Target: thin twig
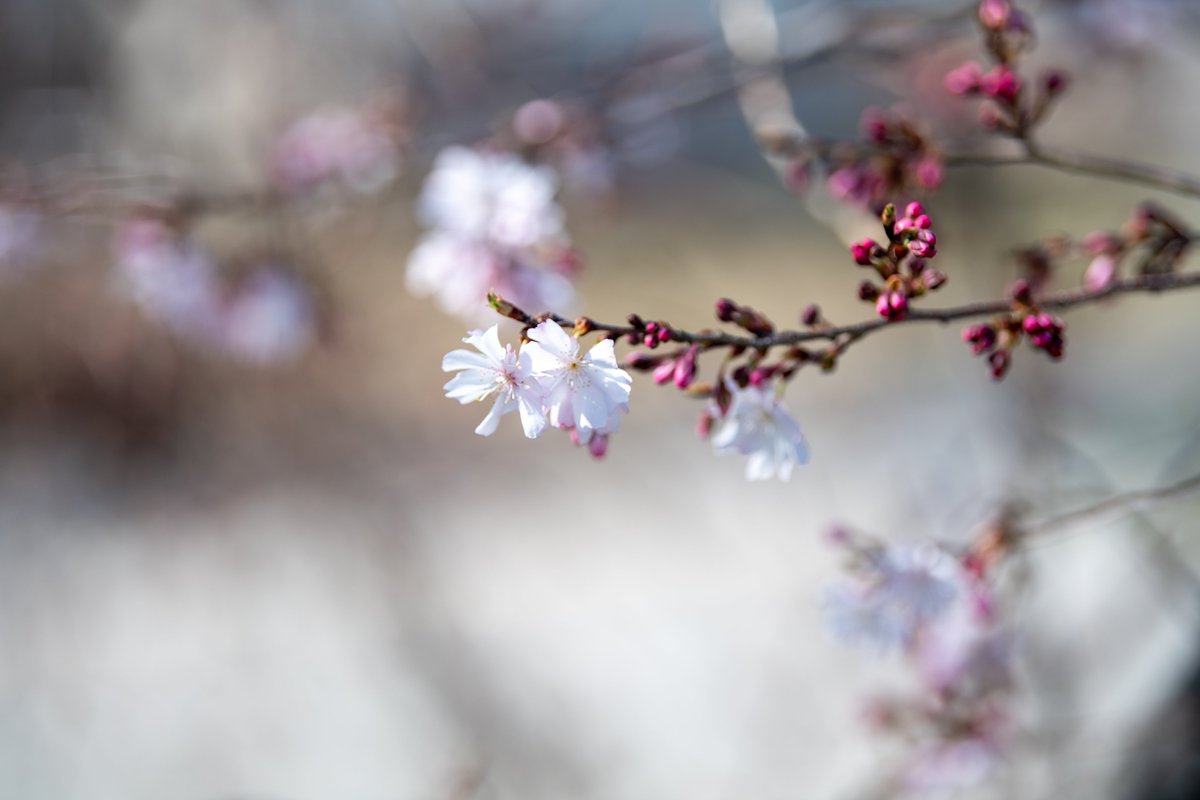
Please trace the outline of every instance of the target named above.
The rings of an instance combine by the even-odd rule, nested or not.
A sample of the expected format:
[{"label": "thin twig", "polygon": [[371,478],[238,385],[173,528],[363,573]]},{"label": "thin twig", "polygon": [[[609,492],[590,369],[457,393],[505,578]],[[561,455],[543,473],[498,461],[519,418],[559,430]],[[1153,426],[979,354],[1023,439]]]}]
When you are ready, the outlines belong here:
[{"label": "thin twig", "polygon": [[[815,341],[846,342],[857,340],[884,328],[892,328],[909,323],[946,323],[1001,314],[1012,310],[1011,300],[977,302],[942,309],[911,309],[905,318],[891,321],[877,318],[849,325],[824,327],[807,330],[786,330],[766,336],[741,335],[709,330],[693,332],[671,328],[671,339],[676,342],[701,345],[707,348],[720,347],[735,347],[764,350],[774,347],[795,345]],[[1064,310],[1093,303],[1115,296],[1134,293],[1159,293],[1200,287],[1200,272],[1144,275],[1117,280],[1100,290],[1092,290],[1082,287],[1045,295],[1037,298],[1037,307],[1047,310]],[[633,326],[599,322],[587,319],[587,330],[619,336],[640,333]],[[561,324],[575,324],[565,318],[549,315]],[[531,324],[538,318],[528,317],[525,321]]]},{"label": "thin twig", "polygon": [[1085,522],[1093,521],[1108,515],[1120,515],[1141,511],[1165,501],[1185,496],[1200,491],[1200,474],[1167,487],[1134,491],[1114,496],[1089,506],[1059,515],[1025,527],[1025,535],[1041,535],[1057,529],[1067,528]]}]

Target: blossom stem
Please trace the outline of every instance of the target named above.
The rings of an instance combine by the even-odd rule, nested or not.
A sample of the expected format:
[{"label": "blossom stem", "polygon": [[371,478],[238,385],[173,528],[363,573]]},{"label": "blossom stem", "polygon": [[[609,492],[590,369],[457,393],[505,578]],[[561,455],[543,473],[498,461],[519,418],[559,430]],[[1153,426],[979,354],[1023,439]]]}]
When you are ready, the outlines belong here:
[{"label": "blossom stem", "polygon": [[[942,309],[910,309],[906,317],[894,320],[875,318],[854,324],[803,330],[788,330],[761,336],[734,334],[722,331],[705,330],[692,332],[671,327],[671,341],[700,345],[707,349],[726,347],[763,350],[815,341],[827,341],[846,345],[884,328],[892,328],[908,323],[950,323],[955,321],[992,316],[1010,311],[1012,304],[1010,300],[976,302]],[[1050,310],[1063,310],[1091,304],[1117,295],[1145,293],[1160,293],[1200,287],[1200,272],[1143,275],[1116,280],[1098,291],[1082,287],[1043,295],[1037,298],[1039,308]],[[640,333],[630,325],[604,323],[588,319],[588,331],[607,333],[614,337]],[[547,316],[563,325],[573,324],[570,320],[554,315]],[[522,321],[529,325],[536,325],[539,318],[526,315]]]}]

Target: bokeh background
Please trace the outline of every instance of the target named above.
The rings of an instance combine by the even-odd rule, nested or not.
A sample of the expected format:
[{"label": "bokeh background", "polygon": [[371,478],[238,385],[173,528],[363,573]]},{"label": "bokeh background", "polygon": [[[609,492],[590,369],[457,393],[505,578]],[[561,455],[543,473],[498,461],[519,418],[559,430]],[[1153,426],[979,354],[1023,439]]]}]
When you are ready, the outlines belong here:
[{"label": "bokeh background", "polygon": [[[872,227],[814,192],[798,195],[779,186],[739,113],[714,5],[700,0],[212,0],[3,0],[0,4],[0,155],[66,181],[75,169],[120,176],[87,192],[122,202],[156,175],[208,192],[247,190],[261,181],[263,152],[284,124],[321,105],[357,102],[383,89],[401,93],[412,112],[412,142],[398,183],[383,194],[289,211],[218,214],[198,232],[213,248],[283,247],[321,289],[321,341],[298,362],[253,367],[186,348],[110,290],[112,218],[90,212],[46,220],[37,265],[0,285],[0,798],[491,799],[862,798],[901,754],[862,724],[863,699],[906,680],[897,660],[845,648],[823,631],[819,590],[839,569],[822,533],[839,522],[896,540],[963,540],[1004,503],[1019,502],[1036,519],[1122,490],[1174,482],[1200,469],[1200,367],[1194,343],[1196,296],[1132,297],[1072,314],[1064,363],[1022,352],[1006,381],[995,386],[952,329],[907,326],[858,345],[832,375],[802,373],[787,396],[811,443],[814,461],[785,484],[746,484],[737,458],[718,458],[693,432],[696,403],[639,377],[629,417],[602,463],[553,435],[528,443],[512,423],[488,440],[471,434],[480,414],[442,398],[440,356],[457,345],[465,325],[405,291],[405,262],[420,233],[412,202],[440,145],[478,141],[519,104],[540,97],[626,96],[612,122],[612,188],[602,196],[564,190],[569,230],[586,260],[579,310],[608,321],[635,310],[691,329],[709,324],[713,298],[732,295],[788,325],[814,300],[837,322],[866,317],[844,243]],[[981,797],[1131,797],[1164,740],[1195,761],[1181,689],[1196,665],[1197,503],[1183,500],[1145,515],[1103,521],[1038,544],[1028,555],[1029,585],[1018,608],[1021,741],[1003,778],[974,792]],[[1198,171],[1200,31],[1194,2],[1079,0],[1035,5],[1041,39],[1033,61],[1067,67],[1075,84],[1043,133],[1046,141]],[[781,32],[796,115],[815,134],[852,137],[864,106],[902,104],[953,138],[969,134],[972,117],[942,95],[941,72],[975,50],[967,2],[779,2]],[[954,170],[929,206],[939,225],[944,304],[998,295],[1014,273],[1011,249],[1049,234],[1118,227],[1135,203],[1152,196],[1192,220],[1197,202],[1030,168]]]}]

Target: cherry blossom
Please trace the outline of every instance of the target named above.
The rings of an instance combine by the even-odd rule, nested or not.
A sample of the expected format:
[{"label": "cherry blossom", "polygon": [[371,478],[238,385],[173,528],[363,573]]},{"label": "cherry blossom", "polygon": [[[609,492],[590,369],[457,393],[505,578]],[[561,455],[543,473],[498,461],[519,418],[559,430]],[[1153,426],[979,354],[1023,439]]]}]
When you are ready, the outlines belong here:
[{"label": "cherry blossom", "polygon": [[850,581],[834,585],[826,592],[826,611],[831,630],[841,638],[870,643],[881,649],[912,647],[924,625],[944,614],[965,591],[965,576],[959,560],[931,544],[904,544],[875,549],[864,554],[860,575]]},{"label": "cherry blossom", "polygon": [[306,191],[335,178],[355,191],[374,192],[395,179],[399,167],[399,154],[395,143],[381,124],[362,111],[338,108],[318,110],[288,128],[275,144],[271,164],[274,180],[284,190],[290,192]]},{"label": "cherry blossom", "polygon": [[181,239],[161,221],[143,218],[128,220],[118,229],[115,240],[117,289],[135,303],[145,316],[181,335],[207,338],[216,319],[215,311],[221,292],[216,265],[206,251],[191,242]]},{"label": "cherry blossom", "polygon": [[595,434],[607,435],[616,431],[619,424],[619,412],[627,412],[632,380],[630,374],[618,366],[612,340],[600,340],[585,353],[581,353],[577,339],[567,334],[560,325],[552,320],[547,320],[527,332],[530,341],[522,347],[522,356],[528,355],[533,373],[545,392],[548,416],[551,424],[561,428],[571,428],[580,443],[588,445]]},{"label": "cherry blossom", "polygon": [[478,352],[461,349],[453,350],[443,358],[442,370],[460,372],[444,386],[446,396],[463,404],[494,398],[492,407],[474,432],[487,437],[495,432],[502,416],[514,410],[518,410],[525,435],[529,438],[537,438],[546,428],[546,414],[543,408],[543,390],[531,375],[532,357],[523,348],[519,354],[509,345],[500,346],[497,324],[485,331],[473,331],[462,341],[473,346]]},{"label": "cherry blossom", "polygon": [[250,275],[217,313],[219,317],[219,328],[215,329],[211,342],[226,354],[239,360],[260,364],[293,361],[309,349],[316,337],[314,304],[311,296],[304,286],[285,270],[275,266],[265,266]]},{"label": "cherry blossom", "polygon": [[458,146],[445,149],[439,156],[418,201],[418,214],[429,230],[410,256],[406,285],[413,294],[435,297],[442,309],[471,321],[487,316],[485,297],[491,289],[518,305],[535,311],[563,310],[574,303],[574,290],[569,276],[578,264],[563,225],[564,214],[555,200],[558,179],[551,167],[530,165],[511,153],[476,150]]},{"label": "cherry blossom", "polygon": [[713,447],[719,452],[733,451],[749,457],[745,472],[747,480],[764,480],[777,476],[782,480],[789,480],[794,466],[807,464],[810,456],[808,446],[797,423],[772,386],[766,384],[761,386],[748,385],[744,389],[731,384],[732,401],[719,429],[712,436]]}]

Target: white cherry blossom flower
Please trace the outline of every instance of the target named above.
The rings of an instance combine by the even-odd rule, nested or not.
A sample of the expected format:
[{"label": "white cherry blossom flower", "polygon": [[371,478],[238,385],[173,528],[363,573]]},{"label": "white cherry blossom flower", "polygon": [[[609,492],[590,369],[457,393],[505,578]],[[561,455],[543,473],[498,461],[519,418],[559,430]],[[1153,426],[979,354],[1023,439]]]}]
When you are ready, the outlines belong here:
[{"label": "white cherry blossom flower", "polygon": [[710,439],[717,452],[733,451],[749,457],[745,472],[747,480],[764,480],[777,476],[784,481],[789,480],[794,466],[807,464],[810,456],[808,446],[798,425],[783,402],[770,386],[748,386],[744,388],[731,385],[732,401],[719,429]]},{"label": "white cherry blossom flower", "polygon": [[563,233],[563,212],[554,199],[558,181],[552,168],[529,165],[511,153],[489,152],[454,145],[440,152],[417,203],[421,217],[430,227],[471,240],[488,241],[500,246],[521,248],[530,247]]},{"label": "white cherry blossom flower", "polygon": [[574,289],[569,274],[577,262],[563,227],[563,212],[554,199],[558,181],[552,168],[529,165],[513,154],[451,147],[441,152],[418,200],[419,216],[430,229],[409,258],[407,285],[413,294],[434,296],[443,309],[468,320],[482,320],[488,314],[485,298],[491,289],[518,306],[534,313],[567,310],[574,300]]},{"label": "white cherry blossom flower", "polygon": [[523,349],[519,354],[509,345],[501,345],[498,335],[498,326],[494,325],[486,331],[474,331],[463,340],[474,347],[478,352],[461,349],[452,351],[443,358],[442,370],[460,372],[444,386],[446,396],[463,404],[494,398],[492,407],[475,431],[478,435],[489,436],[497,429],[501,417],[514,410],[518,410],[525,435],[530,438],[537,438],[546,428],[546,415],[543,409],[543,396],[541,388],[531,375],[531,358]]},{"label": "white cherry blossom flower", "polygon": [[528,355],[533,372],[544,391],[550,424],[562,428],[573,428],[580,443],[588,444],[595,434],[607,435],[617,430],[620,412],[627,412],[632,380],[630,374],[618,366],[612,341],[607,339],[598,342],[585,353],[581,353],[577,339],[567,334],[560,325],[552,320],[546,320],[527,333],[530,341],[522,347],[522,355]]}]

